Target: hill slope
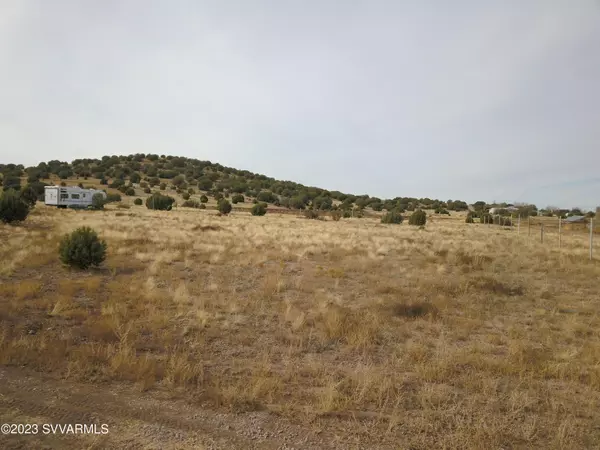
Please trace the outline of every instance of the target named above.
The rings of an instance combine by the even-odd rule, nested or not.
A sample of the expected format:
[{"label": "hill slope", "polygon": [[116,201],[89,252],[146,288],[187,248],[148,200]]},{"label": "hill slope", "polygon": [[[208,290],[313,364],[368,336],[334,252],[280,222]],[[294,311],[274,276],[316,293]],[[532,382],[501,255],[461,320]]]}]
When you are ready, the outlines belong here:
[{"label": "hill slope", "polygon": [[190,158],[148,154],[137,154],[125,156],[105,156],[100,159],[76,159],[70,163],[53,160],[33,167],[11,164],[0,164],[0,171],[4,188],[19,188],[21,184],[28,183],[35,187],[38,192],[43,192],[43,183],[48,184],[76,180],[87,186],[94,184],[103,185],[126,192],[128,187],[141,188],[148,194],[148,189],[173,187],[181,194],[191,189],[190,193],[204,192],[212,196],[221,194],[226,197],[238,194],[278,206],[294,209],[303,209],[309,207],[322,210],[327,210],[338,207],[342,209],[356,208],[361,209],[369,207],[377,211],[388,209],[413,210],[420,207],[429,209],[446,208],[453,210],[467,210],[467,204],[463,201],[444,201],[425,198],[398,197],[386,200],[366,195],[360,196],[308,186],[290,181],[283,181],[247,171],[223,166],[219,164]]}]

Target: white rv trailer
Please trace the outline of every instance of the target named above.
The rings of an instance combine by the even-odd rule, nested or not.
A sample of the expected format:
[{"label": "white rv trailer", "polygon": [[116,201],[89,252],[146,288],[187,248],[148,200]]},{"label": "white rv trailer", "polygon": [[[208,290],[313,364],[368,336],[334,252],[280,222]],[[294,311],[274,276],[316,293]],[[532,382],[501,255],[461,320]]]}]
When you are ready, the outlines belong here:
[{"label": "white rv trailer", "polygon": [[106,199],[106,195],[104,191],[93,189],[85,189],[74,186],[69,187],[55,186],[45,186],[45,204],[62,208],[70,207],[81,208],[85,208],[92,205],[92,199],[95,194],[100,194]]}]

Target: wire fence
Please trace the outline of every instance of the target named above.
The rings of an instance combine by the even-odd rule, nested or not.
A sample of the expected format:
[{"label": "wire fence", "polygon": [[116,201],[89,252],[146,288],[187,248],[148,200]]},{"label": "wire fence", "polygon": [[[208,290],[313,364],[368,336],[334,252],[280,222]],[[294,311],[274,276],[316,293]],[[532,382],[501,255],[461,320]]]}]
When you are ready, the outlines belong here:
[{"label": "wire fence", "polygon": [[525,236],[529,240],[537,240],[539,243],[561,249],[565,247],[586,248],[590,260],[593,260],[595,255],[594,246],[594,241],[599,239],[600,231],[600,219],[588,218],[577,221],[566,220],[559,217],[532,217],[522,218],[519,216],[512,219],[511,227],[517,234]]}]

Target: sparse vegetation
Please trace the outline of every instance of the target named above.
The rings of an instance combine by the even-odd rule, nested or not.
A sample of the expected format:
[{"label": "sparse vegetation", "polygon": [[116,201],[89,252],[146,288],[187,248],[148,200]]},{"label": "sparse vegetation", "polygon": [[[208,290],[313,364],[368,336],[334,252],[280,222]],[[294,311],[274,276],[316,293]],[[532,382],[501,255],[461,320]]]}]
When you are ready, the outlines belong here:
[{"label": "sparse vegetation", "polygon": [[141,198],[137,198],[134,200],[134,204],[139,206],[144,204],[143,203],[143,202]]},{"label": "sparse vegetation", "polygon": [[[4,393],[33,382],[45,414],[87,414],[86,406],[65,407],[64,393],[73,385],[80,400],[93,388],[89,411],[108,389],[120,395],[107,397],[111,405],[107,417],[128,401],[138,411],[148,404],[152,419],[166,416],[180,447],[179,422],[193,430],[216,410],[220,430],[234,420],[234,426],[262,426],[269,431],[291,427],[302,436],[320,436],[334,448],[593,448],[600,439],[600,373],[598,367],[600,318],[596,282],[600,267],[581,253],[589,238],[587,231],[565,233],[560,251],[550,229],[543,245],[537,236],[500,227],[467,226],[465,210],[430,220],[424,233],[406,227],[381,224],[379,211],[417,210],[431,200],[387,200],[356,197],[257,178],[208,163],[200,167],[183,159],[147,155],[131,161],[109,156],[99,164],[108,179],[131,176],[118,171],[138,162],[143,177],[165,180],[184,173],[186,183],[195,187],[201,178],[211,182],[211,210],[213,190],[255,198],[263,189],[273,193],[288,214],[269,214],[262,220],[238,213],[224,220],[209,212],[176,209],[166,215],[137,207],[98,214],[77,213],[51,208],[36,208],[21,227],[0,226],[0,363],[3,369],[2,403],[17,410],[14,421],[39,420]],[[88,224],[110,242],[101,269],[85,273],[56,269],[56,249],[65,231]],[[298,219],[298,210],[317,216],[362,214],[364,206],[367,217],[336,222]],[[272,440],[254,440],[249,446],[281,447],[277,433]],[[71,166],[77,175],[99,167],[82,161]],[[297,447],[321,448],[309,441]],[[123,416],[138,426],[129,410]],[[336,200],[328,212],[328,202],[324,197]],[[57,379],[64,390],[53,389]]]},{"label": "sparse vegetation", "polygon": [[320,219],[321,217],[317,210],[310,209],[306,209],[303,214],[304,214],[304,217],[308,219]]},{"label": "sparse vegetation", "polygon": [[331,211],[331,216],[333,221],[340,221],[343,215],[343,211],[339,209],[338,209]]},{"label": "sparse vegetation", "polygon": [[60,260],[66,265],[82,269],[86,269],[92,266],[99,266],[105,259],[106,255],[107,245],[105,241],[99,239],[97,233],[90,228],[84,226],[64,236],[60,244],[59,250]]}]

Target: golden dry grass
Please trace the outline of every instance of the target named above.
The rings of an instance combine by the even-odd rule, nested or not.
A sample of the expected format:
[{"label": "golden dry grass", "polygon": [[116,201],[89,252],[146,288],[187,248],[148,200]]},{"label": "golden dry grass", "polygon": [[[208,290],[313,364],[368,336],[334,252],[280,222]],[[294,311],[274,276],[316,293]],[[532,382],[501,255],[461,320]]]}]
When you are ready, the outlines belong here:
[{"label": "golden dry grass", "polygon": [[[543,245],[525,232],[465,223],[462,217],[434,217],[423,231],[407,225],[383,225],[372,219],[313,221],[289,215],[256,217],[241,213],[221,218],[207,211],[185,210],[161,212],[132,207],[130,211],[80,212],[39,207],[23,226],[0,228],[0,363],[54,372],[58,376],[95,383],[121,379],[142,390],[167,389],[196,401],[241,412],[265,408],[300,422],[354,436],[363,447],[377,441],[405,448],[588,448],[600,442],[600,299],[596,293],[600,264],[586,259],[586,234],[565,235],[561,251],[548,240]],[[82,272],[65,269],[56,262],[59,236],[81,225],[93,226],[109,244],[109,255],[103,268]]]}]

